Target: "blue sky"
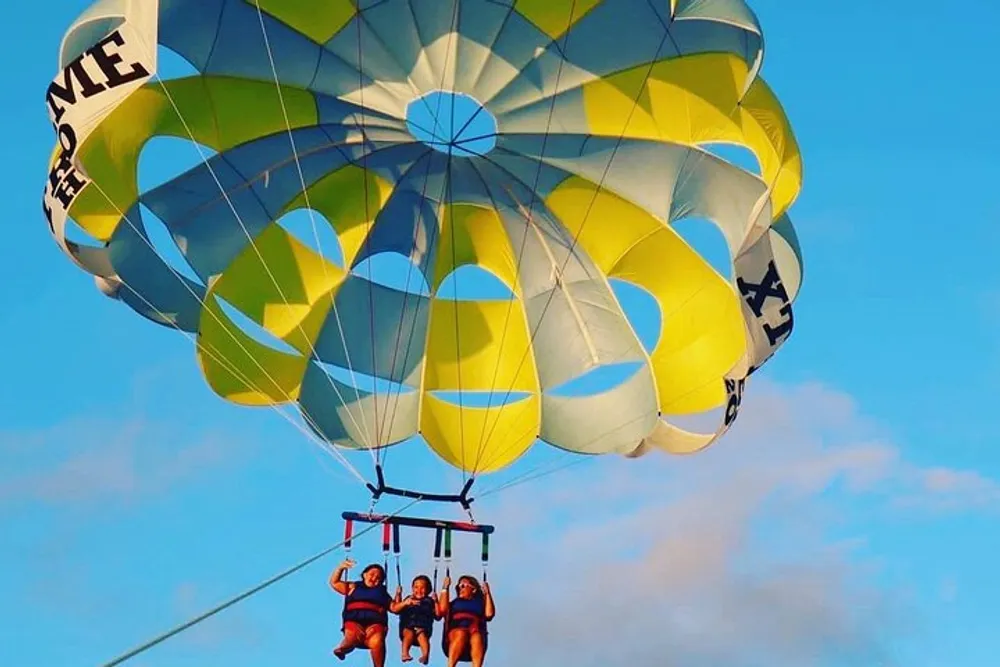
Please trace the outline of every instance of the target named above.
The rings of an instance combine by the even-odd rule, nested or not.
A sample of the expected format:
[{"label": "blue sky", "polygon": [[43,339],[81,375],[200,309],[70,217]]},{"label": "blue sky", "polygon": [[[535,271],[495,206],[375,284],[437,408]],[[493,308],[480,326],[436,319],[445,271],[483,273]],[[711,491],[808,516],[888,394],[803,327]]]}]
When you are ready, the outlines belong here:
[{"label": "blue sky", "polygon": [[[929,0],[846,3],[754,1],[768,41],[764,75],[780,97],[801,143],[806,168],[804,191],[792,211],[805,257],[805,285],[797,303],[795,336],[751,385],[748,406],[727,443],[693,460],[595,461],[482,500],[481,516],[498,524],[492,574],[500,608],[490,663],[545,664],[544,655],[604,655],[573,637],[602,613],[574,616],[589,603],[607,611],[605,589],[629,571],[660,590],[635,610],[636,648],[616,647],[602,663],[661,664],[642,649],[672,652],[680,664],[744,666],[738,656],[774,665],[874,665],[979,667],[996,656],[996,604],[1000,457],[991,446],[1000,434],[993,405],[1000,368],[1000,287],[991,262],[1000,205],[994,195],[998,142],[981,120],[1000,100],[987,70],[1000,6],[983,0],[954,13]],[[94,665],[338,540],[342,509],[363,509],[367,498],[355,482],[273,412],[227,406],[210,392],[199,375],[188,340],[97,294],[90,280],[61,256],[47,235],[40,199],[52,137],[43,102],[63,30],[88,3],[79,0],[6,6],[2,16],[16,26],[2,47],[8,68],[3,121],[9,132],[1,169],[9,194],[2,319],[5,381],[0,387],[0,664]],[[338,557],[331,557],[134,661],[134,665],[324,665],[337,638],[338,600],[323,584]],[[559,588],[567,607],[548,611],[566,631],[542,647],[527,622],[548,605],[539,583]],[[391,453],[388,465],[410,465],[448,487],[458,479],[423,453]],[[427,535],[407,537],[406,573],[428,566]],[[456,545],[462,567],[478,568],[474,540]],[[380,558],[377,537],[357,546],[359,558]],[[364,456],[351,460],[368,475]]]}]

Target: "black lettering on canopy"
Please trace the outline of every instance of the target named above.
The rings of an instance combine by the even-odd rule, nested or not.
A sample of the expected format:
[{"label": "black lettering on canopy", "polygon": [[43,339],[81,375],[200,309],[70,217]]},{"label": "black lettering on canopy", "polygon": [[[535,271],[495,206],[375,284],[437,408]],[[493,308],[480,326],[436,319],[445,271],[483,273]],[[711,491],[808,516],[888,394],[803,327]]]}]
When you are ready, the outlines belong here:
[{"label": "black lettering on canopy", "polygon": [[728,396],[724,420],[724,426],[729,427],[735,421],[738,415],[743,396],[746,380],[743,378],[738,380],[728,379],[725,380],[725,387]]},{"label": "black lettering on canopy", "polygon": [[107,51],[110,44],[119,47],[124,46],[124,39],[117,30],[86,52],[91,55],[104,75],[106,84],[109,88],[113,89],[150,75],[147,69],[140,62],[134,62],[128,66],[128,71],[120,71],[118,65],[124,61],[120,54],[114,51]]},{"label": "black lettering on canopy", "polygon": [[52,197],[58,200],[63,209],[68,209],[77,195],[90,182],[72,165],[72,155],[76,148],[75,135],[67,124],[60,128],[60,137],[70,137],[69,145],[63,143],[63,149],[50,169],[46,191],[46,198],[43,203],[43,207],[50,229],[54,234],[54,226],[52,216],[52,207],[48,204],[47,197]]},{"label": "black lettering on canopy", "polygon": [[48,178],[48,186],[50,191],[54,191],[60,182],[72,168],[71,152],[62,151],[50,170]]},{"label": "black lettering on canopy", "polygon": [[58,126],[65,112],[65,107],[59,105],[58,100],[68,105],[74,105],[77,101],[77,92],[74,84],[79,82],[82,98],[89,98],[105,90],[105,86],[99,84],[93,81],[83,63],[84,54],[69,64],[62,72],[62,85],[56,80],[51,82],[47,91],[46,99],[53,124]]},{"label": "black lettering on canopy", "polygon": [[773,348],[783,338],[787,337],[792,331],[794,324],[794,319],[792,311],[792,307],[790,303],[786,303],[779,312],[784,318],[777,327],[772,327],[767,322],[763,326],[764,331],[768,338],[769,343]]},{"label": "black lettering on canopy", "polygon": [[140,61],[125,65],[125,61],[119,51],[126,44],[120,30],[115,30],[66,66],[59,77],[52,81],[47,89],[46,100],[51,120],[59,138],[60,150],[58,157],[50,169],[42,207],[51,233],[55,233],[54,222],[53,199],[67,212],[79,192],[90,183],[86,176],[73,166],[73,159],[80,144],[76,129],[64,119],[67,108],[77,104],[79,100],[93,97],[107,90],[114,89],[151,75],[149,71]]},{"label": "black lettering on canopy", "polygon": [[79,192],[89,182],[75,169],[70,169],[64,176],[55,189],[53,194],[57,198],[64,209],[68,209]]},{"label": "black lettering on canopy", "polygon": [[46,95],[46,101],[49,108],[52,124],[59,126],[67,107],[76,104],[79,99],[88,99],[106,90],[116,88],[149,75],[149,71],[139,62],[133,62],[123,70],[120,66],[125,60],[115,49],[126,44],[120,32],[116,30],[82,54],[63,69],[61,76],[49,84]]},{"label": "black lettering on canopy", "polygon": [[762,317],[765,304],[770,297],[780,300],[782,304],[779,314],[785,318],[776,326],[771,326],[768,322],[762,325],[770,345],[774,347],[783,338],[791,333],[794,322],[791,305],[787,292],[782,283],[775,264],[773,260],[768,263],[767,270],[760,283],[748,282],[741,277],[737,279],[737,285],[747,304],[758,318]]},{"label": "black lettering on canopy", "polygon": [[777,298],[783,303],[788,303],[788,295],[781,281],[774,262],[770,261],[761,283],[751,283],[740,277],[737,281],[738,288],[755,315],[759,318],[763,313],[763,308],[768,298]]}]

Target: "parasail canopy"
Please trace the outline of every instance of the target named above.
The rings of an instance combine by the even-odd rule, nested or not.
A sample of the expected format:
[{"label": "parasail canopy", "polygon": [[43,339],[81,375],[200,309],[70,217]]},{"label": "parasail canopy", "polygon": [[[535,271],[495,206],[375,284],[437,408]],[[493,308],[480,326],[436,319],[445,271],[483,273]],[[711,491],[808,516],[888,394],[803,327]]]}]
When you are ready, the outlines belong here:
[{"label": "parasail canopy", "polygon": [[[342,449],[379,449],[420,438],[449,465],[478,475],[507,467],[538,441],[573,453],[639,455],[650,450],[695,453],[722,435],[737,417],[746,379],[789,338],[802,272],[800,249],[787,214],[800,189],[803,165],[787,117],[760,73],[764,51],[761,27],[744,0],[102,0],[86,11],[66,33],[46,103],[58,140],[44,194],[45,215],[57,244],[103,291],[146,318],[194,336],[200,371],[217,395],[244,406],[295,405],[316,436]],[[203,154],[200,164],[145,192],[138,187],[139,156],[152,138],[182,138]],[[645,349],[613,288],[616,280],[644,289],[659,305],[660,331],[653,349]],[[693,217],[716,224],[730,252],[731,278],[724,277],[676,231],[675,224]],[[558,389],[597,367],[632,363],[636,369],[623,383],[596,395],[568,395]],[[462,298],[455,292],[468,266],[484,271],[504,288],[503,298]],[[409,261],[404,290],[372,279],[371,259],[393,252]],[[157,250],[146,227],[153,215],[165,226],[187,266],[183,272]],[[292,232],[285,221],[299,211],[337,241],[336,249]],[[199,74],[167,80],[157,74],[162,48],[177,53]],[[718,143],[745,147],[760,163],[756,174],[712,152]],[[677,418],[713,410],[720,411],[715,429],[696,433],[677,426]],[[282,344],[264,343],[240,317]],[[72,228],[91,241],[69,240]]]}]

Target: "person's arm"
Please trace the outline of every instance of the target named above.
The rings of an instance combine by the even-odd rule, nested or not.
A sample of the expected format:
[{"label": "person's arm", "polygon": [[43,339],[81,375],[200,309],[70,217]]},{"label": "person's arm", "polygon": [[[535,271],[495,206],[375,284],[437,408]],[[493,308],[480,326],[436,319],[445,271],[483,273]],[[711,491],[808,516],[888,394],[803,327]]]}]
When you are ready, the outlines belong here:
[{"label": "person's arm", "polygon": [[492,621],[495,615],[495,607],[491,592],[490,587],[488,582],[483,582],[482,586],[485,600],[485,607],[484,612],[486,621]]},{"label": "person's arm", "polygon": [[449,594],[451,582],[450,577],[446,577],[443,581],[443,589],[437,597],[435,608],[435,615],[437,619],[442,619],[447,617],[450,606],[450,599]]},{"label": "person's arm", "polygon": [[411,598],[407,596],[406,600],[402,600],[402,587],[398,585],[395,596],[389,605],[389,609],[391,613],[397,614],[409,605],[408,602]]},{"label": "person's arm", "polygon": [[355,565],[354,561],[348,559],[339,564],[331,575],[329,582],[330,587],[335,591],[346,596],[351,592],[352,584],[342,580],[344,572]]}]

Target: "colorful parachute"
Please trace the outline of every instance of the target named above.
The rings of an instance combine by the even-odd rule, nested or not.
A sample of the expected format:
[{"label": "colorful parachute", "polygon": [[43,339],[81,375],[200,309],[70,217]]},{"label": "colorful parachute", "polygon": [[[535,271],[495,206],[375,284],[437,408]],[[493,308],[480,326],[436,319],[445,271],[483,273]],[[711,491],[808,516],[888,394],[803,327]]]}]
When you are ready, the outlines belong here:
[{"label": "colorful parachute", "polygon": [[[314,433],[339,447],[359,449],[397,444],[419,435],[445,462],[474,474],[499,470],[539,441],[576,453],[638,455],[655,448],[680,454],[700,450],[725,432],[736,418],[746,378],[788,338],[802,270],[799,248],[786,212],[799,192],[802,173],[798,147],[777,98],[759,76],[763,55],[763,32],[742,0],[105,0],[78,18],[61,43],[61,71],[47,91],[49,114],[59,139],[45,191],[44,209],[56,242],[105,292],[151,320],[196,336],[198,361],[208,385],[223,398],[244,405],[296,404]],[[136,166],[147,141],[160,135],[187,139],[205,153],[205,162],[143,193]],[[661,309],[660,335],[652,351],[645,350],[608,280],[632,282],[653,296]],[[732,280],[724,278],[671,227],[691,217],[712,220],[722,232],[732,259]],[[510,289],[509,299],[457,299],[441,286],[468,265],[484,269]],[[599,365],[637,363],[628,381],[595,396],[564,395],[555,390]],[[412,262],[412,284],[427,283],[423,294],[374,282],[358,266],[382,253],[397,253]],[[303,209],[337,235],[342,266],[282,225],[284,217]],[[143,222],[151,213],[161,220],[195,276],[187,278],[157,252]],[[200,75],[167,80],[156,75],[160,46],[184,57]],[[759,160],[759,176],[706,149],[717,144],[743,145]],[[676,425],[677,417],[722,408],[717,430],[695,434]],[[286,346],[285,350],[260,342],[230,315],[236,310]],[[66,238],[69,219],[94,241],[80,244]],[[331,369],[370,379],[364,389]]]}]

